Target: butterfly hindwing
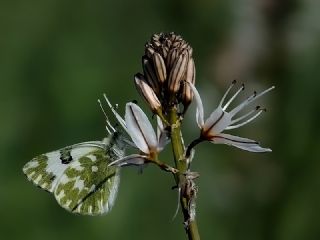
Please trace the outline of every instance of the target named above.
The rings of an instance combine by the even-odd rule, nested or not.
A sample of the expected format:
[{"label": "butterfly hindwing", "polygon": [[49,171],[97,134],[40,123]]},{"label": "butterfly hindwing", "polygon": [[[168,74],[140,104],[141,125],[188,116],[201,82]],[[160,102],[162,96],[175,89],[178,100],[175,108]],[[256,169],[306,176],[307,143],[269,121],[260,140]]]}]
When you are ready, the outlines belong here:
[{"label": "butterfly hindwing", "polygon": [[23,171],[29,180],[39,187],[54,194],[59,204],[69,211],[85,215],[97,215],[107,213],[111,208],[115,199],[119,183],[119,169],[108,165],[113,157],[118,157],[119,152],[114,153],[110,147],[110,143],[97,141],[92,141],[73,145],[62,149],[37,156],[29,162],[23,167]]},{"label": "butterfly hindwing", "polygon": [[119,183],[119,170],[115,167],[107,167],[110,162],[110,157],[103,150],[98,149],[80,157],[77,161],[73,161],[64,172],[54,192],[55,197],[60,205],[71,212],[88,215],[98,215],[106,213],[110,210],[115,199]]}]

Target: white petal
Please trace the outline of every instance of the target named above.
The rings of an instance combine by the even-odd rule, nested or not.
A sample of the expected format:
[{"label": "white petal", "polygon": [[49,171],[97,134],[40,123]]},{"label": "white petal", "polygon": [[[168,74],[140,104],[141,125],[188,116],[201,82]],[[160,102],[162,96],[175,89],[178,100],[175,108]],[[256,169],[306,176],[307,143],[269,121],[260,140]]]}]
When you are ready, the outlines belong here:
[{"label": "white petal", "polygon": [[156,115],[157,123],[157,139],[159,140],[161,136],[164,131],[164,127],[163,123],[161,119],[158,115]]},{"label": "white petal", "polygon": [[205,122],[203,128],[203,132],[208,132],[206,133],[210,136],[213,136],[220,133],[221,132],[230,125],[231,121],[231,115],[227,112],[223,111],[222,107],[220,105],[217,109],[212,112],[210,116]]},{"label": "white petal", "polygon": [[147,117],[140,107],[133,103],[127,103],[126,106],[125,120],[129,135],[133,141],[140,150],[145,153],[150,153],[150,150],[156,150],[158,145],[157,138],[152,126]]},{"label": "white petal", "polygon": [[195,101],[197,106],[196,113],[196,120],[199,127],[200,128],[202,128],[204,124],[204,111],[202,101],[199,93],[195,87],[191,82],[185,82],[190,85],[191,89],[193,92]]},{"label": "white petal", "polygon": [[259,144],[259,143],[253,140],[246,138],[235,136],[228,134],[218,134],[211,139],[211,143],[212,142],[216,144],[224,144],[231,145],[244,150],[252,152],[271,152],[272,150],[268,148],[262,148]]},{"label": "white petal", "polygon": [[170,139],[168,137],[168,133],[164,128],[163,122],[162,121],[158,115],[157,116],[157,132],[158,148],[158,152],[162,151],[166,144],[169,143]]},{"label": "white petal", "polygon": [[144,156],[137,154],[133,154],[125,157],[112,162],[107,166],[117,166],[119,167],[124,166],[133,165],[137,166],[145,164],[147,161],[148,160],[146,156]]}]

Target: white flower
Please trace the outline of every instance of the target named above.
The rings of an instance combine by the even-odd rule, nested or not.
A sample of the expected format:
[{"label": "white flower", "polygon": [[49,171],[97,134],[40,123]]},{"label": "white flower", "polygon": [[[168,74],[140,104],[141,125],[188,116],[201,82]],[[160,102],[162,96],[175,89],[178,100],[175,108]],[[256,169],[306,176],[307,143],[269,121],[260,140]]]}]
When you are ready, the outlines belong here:
[{"label": "white flower", "polygon": [[141,108],[137,105],[133,103],[126,103],[125,117],[124,119],[118,114],[109,101],[105,95],[105,98],[110,108],[119,122],[123,128],[128,134],[132,140],[134,146],[142,152],[138,154],[132,154],[125,157],[112,162],[108,165],[126,166],[127,165],[142,165],[151,161],[155,161],[158,153],[161,151],[166,143],[167,136],[159,118],[157,118],[157,122],[158,126],[156,134],[151,124],[146,115]]},{"label": "white flower", "polygon": [[249,123],[261,114],[265,110],[258,107],[239,117],[234,118],[243,108],[274,88],[273,86],[262,92],[258,94],[256,92],[230,111],[226,111],[229,106],[232,102],[243,89],[244,91],[244,85],[242,85],[230,99],[224,104],[226,98],[231,89],[235,85],[236,81],[233,81],[231,86],[227,90],[222,98],[218,107],[212,112],[208,118],[204,122],[204,112],[203,108],[202,101],[198,92],[193,84],[188,83],[192,88],[197,106],[196,113],[196,120],[198,125],[201,130],[200,140],[207,140],[213,143],[220,144],[225,144],[234,146],[241,149],[253,152],[271,152],[272,150],[268,148],[264,148],[260,146],[258,142],[250,139],[231,135],[230,134],[222,133],[225,130],[229,130],[241,127]]}]

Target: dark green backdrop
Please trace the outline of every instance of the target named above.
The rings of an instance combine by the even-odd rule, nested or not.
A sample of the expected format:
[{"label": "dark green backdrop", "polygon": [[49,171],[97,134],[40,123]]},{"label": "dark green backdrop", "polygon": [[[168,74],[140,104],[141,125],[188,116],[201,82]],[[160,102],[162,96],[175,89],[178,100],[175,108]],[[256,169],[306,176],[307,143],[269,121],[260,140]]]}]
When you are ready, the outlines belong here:
[{"label": "dark green backdrop", "polygon": [[[98,140],[105,136],[104,119],[96,101],[105,93],[122,107],[126,101],[137,99],[141,101],[133,86],[133,74],[142,69],[140,64],[144,44],[155,31],[174,31],[181,34],[193,47],[197,70],[197,85],[208,111],[213,110],[229,83],[235,78],[246,83],[249,92],[275,85],[276,89],[261,100],[262,105],[268,107],[268,112],[252,124],[234,133],[261,141],[262,145],[274,149],[271,154],[253,154],[226,146],[206,144],[199,146],[193,167],[202,174],[199,179],[198,220],[202,239],[237,240],[269,240],[320,239],[320,182],[319,133],[320,99],[319,95],[320,51],[319,1],[306,1],[275,0],[256,1],[250,0],[229,1],[219,0],[180,1],[80,0],[76,1],[54,0],[3,0],[0,4],[0,111],[0,239],[11,239],[185,239],[180,215],[172,222],[178,194],[170,189],[173,184],[172,177],[150,165],[141,176],[135,168],[123,169],[118,199],[111,213],[102,217],[82,217],[72,215],[60,208],[51,195],[36,188],[26,180],[21,170],[22,166],[35,155],[85,140]],[[185,129],[186,140],[190,141],[197,133],[194,116],[190,110]],[[171,162],[168,151],[162,155],[166,161]]]}]

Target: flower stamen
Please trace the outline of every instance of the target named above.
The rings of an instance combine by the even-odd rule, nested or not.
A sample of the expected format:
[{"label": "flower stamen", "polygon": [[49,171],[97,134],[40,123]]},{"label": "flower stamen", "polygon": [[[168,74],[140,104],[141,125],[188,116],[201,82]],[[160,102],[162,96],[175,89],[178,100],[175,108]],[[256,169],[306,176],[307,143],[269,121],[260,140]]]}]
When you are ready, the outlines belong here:
[{"label": "flower stamen", "polygon": [[107,132],[111,135],[113,133],[117,131],[115,129],[110,122],[108,117],[104,109],[100,100],[99,98],[98,101],[98,102],[103,113],[106,119],[106,124],[107,122],[106,128]]},{"label": "flower stamen", "polygon": [[271,87],[262,92],[258,94],[255,91],[254,94],[249,97],[243,102],[232,110],[230,111],[230,115],[233,116],[243,109],[245,107],[251,103],[252,101],[257,99],[275,88],[274,86]]},{"label": "flower stamen", "polygon": [[258,111],[258,112],[251,117],[245,121],[241,123],[235,125],[231,125],[226,128],[226,130],[228,130],[238,128],[243,126],[249,123],[259,116],[261,113],[265,111],[265,109],[256,110],[258,109],[254,110],[253,110],[249,112],[251,114],[247,114],[242,117],[238,117],[241,118],[243,119],[239,120],[234,122],[238,122],[245,118],[246,117],[252,114],[253,112]]},{"label": "flower stamen", "polygon": [[237,118],[233,120],[232,120],[230,124],[234,124],[246,118],[254,113],[258,110],[260,110],[260,108],[262,107],[258,106],[256,108],[250,111],[242,116]]},{"label": "flower stamen", "polygon": [[128,131],[127,128],[125,121],[118,113],[114,108],[107,97],[105,93],[104,95],[103,95],[109,107],[115,116],[116,118],[123,128],[124,129],[127,131]]},{"label": "flower stamen", "polygon": [[237,91],[230,99],[225,105],[223,108],[224,112],[227,108],[238,95],[239,93],[245,89],[244,84],[242,84],[242,85]]},{"label": "flower stamen", "polygon": [[219,104],[220,107],[222,107],[222,105],[226,97],[230,91],[237,82],[236,80],[233,80],[231,84],[227,90],[226,91],[221,100]]}]

